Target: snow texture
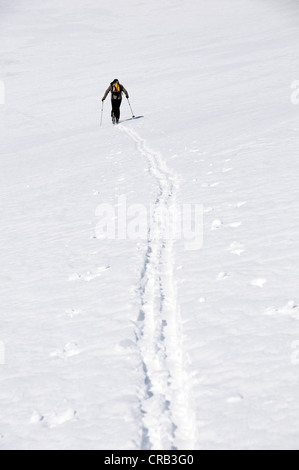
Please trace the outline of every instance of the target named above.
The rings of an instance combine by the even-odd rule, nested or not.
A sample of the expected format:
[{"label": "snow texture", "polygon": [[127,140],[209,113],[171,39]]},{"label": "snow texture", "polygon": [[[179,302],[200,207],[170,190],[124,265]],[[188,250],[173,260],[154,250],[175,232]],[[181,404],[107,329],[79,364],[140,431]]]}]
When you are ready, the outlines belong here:
[{"label": "snow texture", "polygon": [[[298,107],[291,98],[298,75],[298,2],[290,0],[162,0],[132,0],[107,3],[96,0],[0,0],[0,149],[1,155],[0,318],[0,449],[116,449],[120,450],[221,449],[299,449],[299,310]],[[125,195],[127,206],[152,208],[146,238],[104,240],[98,234],[99,206],[119,207]],[[201,204],[204,209],[202,250],[188,250],[183,239],[174,240],[165,233],[168,210],[188,204]],[[111,126],[109,98],[104,104],[103,123],[100,127],[101,99],[110,82],[117,77],[128,91],[134,113],[145,118],[133,120],[127,101],[123,100],[120,126]],[[168,228],[175,230],[175,217]]]}]

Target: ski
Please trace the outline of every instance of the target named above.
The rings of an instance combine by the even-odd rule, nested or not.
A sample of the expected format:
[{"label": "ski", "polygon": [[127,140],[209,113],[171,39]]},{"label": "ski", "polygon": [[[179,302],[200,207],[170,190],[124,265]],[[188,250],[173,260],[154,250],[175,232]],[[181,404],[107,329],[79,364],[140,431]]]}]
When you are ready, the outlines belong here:
[{"label": "ski", "polygon": [[124,120],[120,120],[119,123],[127,122],[129,121],[133,121],[139,119],[144,118],[144,116],[137,116],[137,117],[125,119]]}]

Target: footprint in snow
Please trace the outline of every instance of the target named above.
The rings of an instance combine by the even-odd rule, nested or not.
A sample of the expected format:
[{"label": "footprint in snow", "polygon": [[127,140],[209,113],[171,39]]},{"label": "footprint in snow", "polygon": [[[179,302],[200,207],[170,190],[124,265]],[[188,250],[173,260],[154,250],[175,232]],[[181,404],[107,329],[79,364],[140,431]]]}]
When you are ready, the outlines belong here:
[{"label": "footprint in snow", "polygon": [[244,251],[244,247],[241,243],[237,242],[234,242],[230,245],[229,250],[231,254],[234,254],[240,256]]},{"label": "footprint in snow", "polygon": [[217,230],[223,226],[224,225],[222,220],[216,219],[212,224],[211,230]]},{"label": "footprint in snow", "polygon": [[242,222],[235,222],[230,224],[224,225],[223,221],[216,219],[212,224],[211,230],[216,230],[222,227],[226,226],[232,228],[237,228],[241,226],[242,224]]},{"label": "footprint in snow", "polygon": [[213,188],[218,186],[219,185],[221,184],[218,182],[214,182],[216,183],[204,183],[200,186],[203,188]]},{"label": "footprint in snow", "polygon": [[65,311],[65,313],[68,317],[73,318],[82,314],[82,311],[77,309],[69,309]]},{"label": "footprint in snow", "polygon": [[68,409],[60,413],[53,412],[42,415],[36,411],[33,414],[30,420],[30,424],[40,424],[45,427],[52,429],[74,420],[77,419],[77,411],[72,409]]},{"label": "footprint in snow", "polygon": [[244,396],[241,394],[237,394],[237,395],[230,397],[227,399],[227,403],[228,403],[232,404],[237,403],[243,400],[244,400]]},{"label": "footprint in snow", "polygon": [[230,275],[226,272],[222,272],[218,274],[217,279],[219,281],[221,281],[227,279],[229,276]]},{"label": "footprint in snow", "polygon": [[237,228],[241,226],[242,224],[242,222],[235,222],[227,225],[232,228]]},{"label": "footprint in snow", "polygon": [[79,355],[81,352],[78,348],[78,347],[77,343],[67,343],[64,347],[63,349],[60,349],[50,354],[50,357],[56,357],[61,359],[66,360],[69,358]]},{"label": "footprint in snow", "polygon": [[290,316],[295,319],[299,321],[299,307],[295,302],[291,300],[285,306],[281,308],[273,307],[268,308],[265,312],[265,315],[272,316],[278,315],[285,316]]},{"label": "footprint in snow", "polygon": [[248,203],[246,202],[248,201],[242,201],[244,202],[240,202],[236,204],[236,208],[240,208]]},{"label": "footprint in snow", "polygon": [[89,282],[101,276],[102,276],[103,273],[111,268],[110,266],[101,266],[103,267],[99,267],[93,271],[90,271],[84,274],[75,273],[69,277],[69,280],[72,281],[82,280],[88,282]]},{"label": "footprint in snow", "polygon": [[251,285],[255,287],[263,288],[266,283],[267,283],[267,280],[263,278],[258,278],[256,279],[252,281],[251,280]]}]

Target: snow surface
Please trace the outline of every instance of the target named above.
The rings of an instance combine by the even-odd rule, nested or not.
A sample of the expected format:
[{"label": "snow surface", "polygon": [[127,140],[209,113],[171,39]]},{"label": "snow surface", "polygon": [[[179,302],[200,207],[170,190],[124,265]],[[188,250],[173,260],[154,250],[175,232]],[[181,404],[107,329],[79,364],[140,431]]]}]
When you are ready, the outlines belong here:
[{"label": "snow surface", "polygon": [[[5,104],[0,103],[1,131],[0,342],[0,419],[0,449],[299,449],[299,325],[298,108],[291,103],[291,83],[298,78],[298,2],[282,0],[135,0],[107,2],[99,0],[0,0],[0,79],[5,88]],[[100,204],[117,205],[124,195],[128,203],[154,207],[147,240],[101,240],[96,231]],[[161,211],[183,204],[204,205],[203,249],[188,251],[184,242],[159,237]],[[102,128],[100,124],[101,98],[110,81],[117,76],[128,90],[134,113],[145,118],[111,127],[109,99],[105,102]],[[122,106],[123,120],[132,116],[125,99]]]}]

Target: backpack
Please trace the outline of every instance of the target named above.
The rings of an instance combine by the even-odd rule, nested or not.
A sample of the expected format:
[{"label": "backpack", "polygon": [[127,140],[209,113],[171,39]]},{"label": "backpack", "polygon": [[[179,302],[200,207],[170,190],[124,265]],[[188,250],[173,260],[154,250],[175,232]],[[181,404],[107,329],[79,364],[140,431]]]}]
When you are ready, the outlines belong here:
[{"label": "backpack", "polygon": [[120,85],[118,81],[115,81],[111,83],[111,91],[113,99],[121,99],[121,95],[123,90],[122,91],[122,86]]},{"label": "backpack", "polygon": [[117,82],[113,84],[112,85],[112,92],[113,94],[117,94],[121,92],[121,88],[119,83]]}]

